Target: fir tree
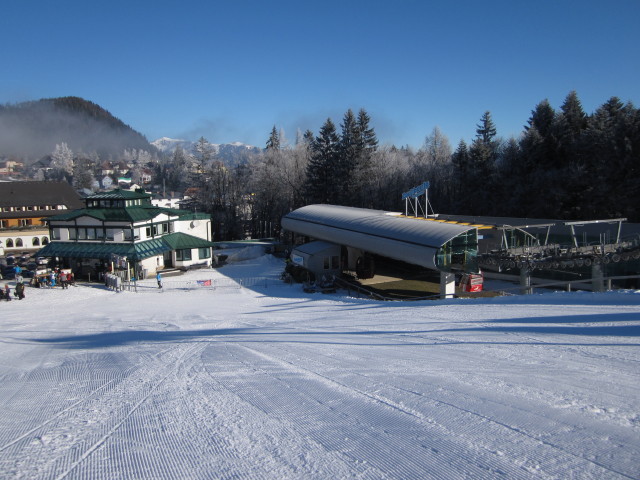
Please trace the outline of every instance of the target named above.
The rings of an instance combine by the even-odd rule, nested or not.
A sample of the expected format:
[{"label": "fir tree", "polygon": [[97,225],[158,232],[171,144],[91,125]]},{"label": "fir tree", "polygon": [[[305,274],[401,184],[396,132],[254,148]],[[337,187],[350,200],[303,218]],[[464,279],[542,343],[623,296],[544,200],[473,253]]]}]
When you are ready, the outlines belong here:
[{"label": "fir tree", "polygon": [[485,112],[481,118],[480,122],[477,126],[476,133],[477,133],[476,137],[481,140],[485,144],[490,144],[493,140],[497,133],[497,131],[489,111],[485,111]]},{"label": "fir tree", "polygon": [[280,150],[281,147],[280,142],[280,135],[276,128],[276,126],[274,125],[271,132],[270,136],[266,144],[266,149],[269,150]]},{"label": "fir tree", "polygon": [[341,126],[341,133],[335,171],[336,183],[336,191],[337,197],[334,201],[338,204],[344,205],[348,205],[352,191],[354,170],[355,170],[360,152],[360,136],[355,116],[350,108],[345,114]]},{"label": "fir tree", "polygon": [[313,141],[311,149],[311,157],[307,169],[307,193],[310,203],[333,203],[337,197],[336,186],[336,165],[338,154],[339,144],[339,140],[334,123],[328,118],[321,128],[319,134]]},{"label": "fir tree", "polygon": [[370,125],[370,117],[364,109],[360,109],[358,114],[357,123],[357,129],[359,136],[359,150],[361,154],[366,157],[370,157],[377,149],[378,145],[377,137],[374,130]]}]

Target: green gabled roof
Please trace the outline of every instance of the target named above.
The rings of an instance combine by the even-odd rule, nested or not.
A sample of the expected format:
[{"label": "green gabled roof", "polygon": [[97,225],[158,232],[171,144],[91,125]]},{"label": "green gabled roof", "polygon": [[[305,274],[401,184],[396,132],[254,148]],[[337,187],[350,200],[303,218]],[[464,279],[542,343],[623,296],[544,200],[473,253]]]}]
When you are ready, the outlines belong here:
[{"label": "green gabled roof", "polygon": [[127,257],[134,262],[173,250],[184,249],[213,247],[214,243],[197,237],[182,233],[175,233],[134,244],[130,243],[94,242],[63,242],[53,241],[40,250],[36,255],[46,257],[110,259],[111,254]]},{"label": "green gabled roof", "polygon": [[90,195],[85,198],[88,199],[94,200],[99,199],[109,199],[113,200],[118,199],[128,200],[135,199],[149,199],[153,196],[151,194],[138,191],[125,190],[121,189],[115,189],[108,192],[101,192]]},{"label": "green gabled roof", "polygon": [[203,213],[195,213],[189,211],[152,206],[135,206],[137,207],[117,208],[85,208],[68,212],[49,217],[47,220],[52,221],[67,221],[76,219],[85,216],[95,218],[102,221],[121,222],[138,222],[150,220],[161,214],[165,214],[187,220],[194,219],[203,219],[210,220],[210,215]]},{"label": "green gabled roof", "polygon": [[149,220],[161,213],[158,208],[128,207],[130,208],[85,208],[62,214],[53,216],[48,218],[49,221],[68,221],[87,216],[103,221],[135,222]]},{"label": "green gabled roof", "polygon": [[135,249],[135,260],[140,260],[166,252],[172,250],[171,246],[164,242],[163,237],[154,239],[138,243],[134,245]]}]

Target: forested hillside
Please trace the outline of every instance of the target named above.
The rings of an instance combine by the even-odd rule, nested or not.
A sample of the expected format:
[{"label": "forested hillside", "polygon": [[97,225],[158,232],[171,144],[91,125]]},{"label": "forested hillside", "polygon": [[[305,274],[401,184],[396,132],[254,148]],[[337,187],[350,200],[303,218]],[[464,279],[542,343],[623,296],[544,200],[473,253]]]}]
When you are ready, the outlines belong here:
[{"label": "forested hillside", "polygon": [[9,155],[25,158],[36,159],[51,153],[58,144],[66,143],[73,151],[81,151],[87,154],[96,152],[102,157],[119,155],[126,149],[143,149],[149,151],[153,150],[146,138],[101,107],[89,101],[76,97],[61,97],[8,105],[0,105],[0,156]]}]

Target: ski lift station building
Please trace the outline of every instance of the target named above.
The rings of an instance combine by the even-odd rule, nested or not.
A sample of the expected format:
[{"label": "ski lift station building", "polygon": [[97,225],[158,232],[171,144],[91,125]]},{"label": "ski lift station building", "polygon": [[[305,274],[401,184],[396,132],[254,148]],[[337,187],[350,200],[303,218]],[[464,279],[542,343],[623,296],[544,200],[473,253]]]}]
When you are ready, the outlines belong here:
[{"label": "ski lift station building", "polygon": [[343,269],[356,271],[359,277],[364,278],[373,271],[373,255],[379,255],[441,272],[441,295],[454,294],[456,272],[478,272],[478,225],[443,221],[427,217],[412,217],[399,213],[324,204],[304,206],[282,217],[282,227],[287,230],[323,243],[313,245],[307,244],[293,249],[291,260],[315,274],[336,273]]}]

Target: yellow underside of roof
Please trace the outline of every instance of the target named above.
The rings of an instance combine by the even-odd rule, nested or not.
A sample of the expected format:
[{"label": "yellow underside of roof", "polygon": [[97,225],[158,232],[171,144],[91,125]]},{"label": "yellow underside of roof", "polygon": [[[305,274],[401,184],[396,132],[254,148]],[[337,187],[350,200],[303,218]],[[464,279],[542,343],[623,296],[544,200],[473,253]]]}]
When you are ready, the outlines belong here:
[{"label": "yellow underside of roof", "polygon": [[482,224],[478,224],[466,222],[462,222],[450,220],[441,219],[409,216],[401,214],[397,216],[399,217],[410,218],[415,219],[436,222],[452,224],[474,227],[481,229],[491,229],[496,227],[488,225]]}]

